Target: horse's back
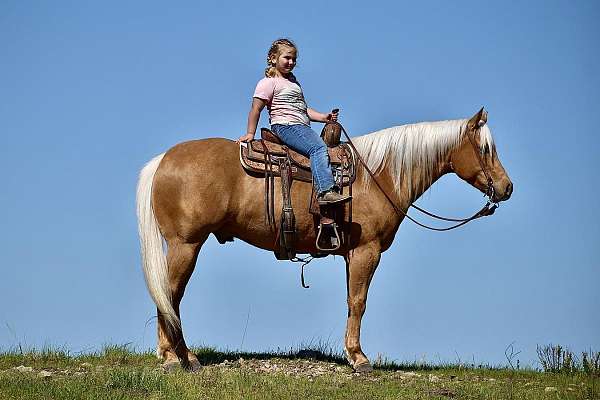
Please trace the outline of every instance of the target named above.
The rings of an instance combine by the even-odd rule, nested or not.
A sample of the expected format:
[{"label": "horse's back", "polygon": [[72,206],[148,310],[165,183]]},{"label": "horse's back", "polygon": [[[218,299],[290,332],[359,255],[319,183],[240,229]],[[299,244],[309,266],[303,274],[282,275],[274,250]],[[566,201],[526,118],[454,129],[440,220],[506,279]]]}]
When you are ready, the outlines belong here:
[{"label": "horse's back", "polygon": [[210,138],[187,141],[180,143],[172,147],[166,152],[162,162],[160,168],[184,169],[189,168],[196,170],[199,168],[210,168],[210,165],[234,163],[238,164],[238,154],[239,148],[237,144],[230,140],[222,138]]}]

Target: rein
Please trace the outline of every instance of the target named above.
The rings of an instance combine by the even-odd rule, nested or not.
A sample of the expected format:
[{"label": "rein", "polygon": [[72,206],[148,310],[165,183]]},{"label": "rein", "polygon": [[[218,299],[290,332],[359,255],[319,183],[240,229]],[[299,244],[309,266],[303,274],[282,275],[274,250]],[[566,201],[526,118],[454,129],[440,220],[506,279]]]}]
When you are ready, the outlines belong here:
[{"label": "rein", "polygon": [[399,208],[389,196],[380,184],[373,173],[369,168],[356,148],[350,138],[345,129],[339,122],[335,121],[336,124],[339,125],[346,138],[349,145],[355,153],[359,160],[382,193],[399,216],[407,218],[416,224],[424,228],[435,231],[448,231],[459,227],[471,221],[484,216],[488,216],[493,214],[498,205],[493,199],[494,192],[493,181],[491,177],[486,169],[482,159],[473,140],[467,132],[467,136],[476,154],[482,170],[487,179],[488,187],[485,195],[488,197],[487,203],[478,211],[470,217],[461,219],[442,217],[427,211],[413,204],[408,205],[433,218],[451,222],[459,222],[455,225],[444,228],[440,228],[428,226],[416,220]]}]

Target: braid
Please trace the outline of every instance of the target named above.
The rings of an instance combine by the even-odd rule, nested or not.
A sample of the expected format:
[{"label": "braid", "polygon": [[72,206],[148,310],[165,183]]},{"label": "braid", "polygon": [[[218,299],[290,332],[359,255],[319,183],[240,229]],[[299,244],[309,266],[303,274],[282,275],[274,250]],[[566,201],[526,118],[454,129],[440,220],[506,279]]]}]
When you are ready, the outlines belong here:
[{"label": "braid", "polygon": [[267,67],[265,70],[265,77],[274,77],[276,68],[274,60],[276,60],[280,53],[283,46],[292,48],[296,50],[296,54],[298,51],[296,46],[290,39],[284,38],[279,38],[273,42],[268,52],[267,59]]}]

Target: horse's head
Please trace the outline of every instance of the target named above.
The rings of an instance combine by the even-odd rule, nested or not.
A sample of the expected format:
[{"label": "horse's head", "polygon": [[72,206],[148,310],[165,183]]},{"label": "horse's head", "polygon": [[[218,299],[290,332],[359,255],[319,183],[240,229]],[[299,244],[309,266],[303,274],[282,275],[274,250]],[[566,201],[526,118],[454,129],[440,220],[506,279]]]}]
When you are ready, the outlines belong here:
[{"label": "horse's head", "polygon": [[492,140],[490,131],[487,125],[487,113],[483,108],[467,122],[464,134],[460,143],[450,155],[450,169],[467,182],[484,193],[489,195],[494,202],[509,200],[513,190],[513,185],[498,157],[495,146]]}]

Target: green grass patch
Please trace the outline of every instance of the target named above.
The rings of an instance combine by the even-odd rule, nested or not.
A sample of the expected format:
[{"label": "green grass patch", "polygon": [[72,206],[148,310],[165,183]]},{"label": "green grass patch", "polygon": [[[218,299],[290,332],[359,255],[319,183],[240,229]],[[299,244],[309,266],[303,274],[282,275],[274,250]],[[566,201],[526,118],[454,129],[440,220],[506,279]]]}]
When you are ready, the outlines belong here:
[{"label": "green grass patch", "polygon": [[421,363],[399,363],[378,357],[373,374],[355,375],[342,356],[326,346],[271,352],[234,352],[205,348],[194,349],[204,367],[197,373],[177,372],[166,374],[152,352],[137,352],[128,345],[111,345],[91,354],[72,354],[62,349],[16,350],[0,353],[0,399],[248,399],[506,399],[599,399],[600,382],[598,375],[577,371],[555,373],[495,367],[472,368],[461,365],[428,365]]}]

